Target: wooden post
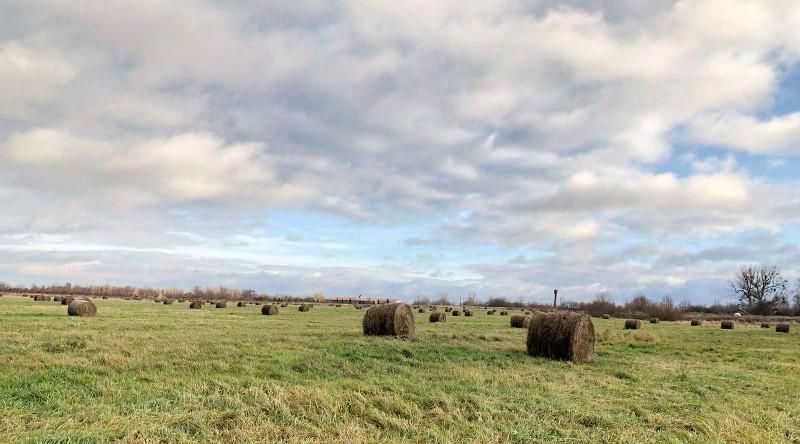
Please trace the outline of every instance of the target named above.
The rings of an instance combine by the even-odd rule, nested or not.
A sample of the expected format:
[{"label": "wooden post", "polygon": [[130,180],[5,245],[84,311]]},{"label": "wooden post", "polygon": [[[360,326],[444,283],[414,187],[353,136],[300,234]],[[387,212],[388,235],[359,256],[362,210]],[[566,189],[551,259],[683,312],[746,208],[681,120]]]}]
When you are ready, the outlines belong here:
[{"label": "wooden post", "polygon": [[553,307],[556,308],[557,306],[557,301],[558,289],[554,289],[554,298]]}]

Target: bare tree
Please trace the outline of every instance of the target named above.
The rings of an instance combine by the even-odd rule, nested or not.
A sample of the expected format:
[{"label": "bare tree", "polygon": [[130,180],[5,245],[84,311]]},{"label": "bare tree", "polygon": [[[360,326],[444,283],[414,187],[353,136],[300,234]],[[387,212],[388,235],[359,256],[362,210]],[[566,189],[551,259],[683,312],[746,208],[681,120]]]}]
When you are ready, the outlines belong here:
[{"label": "bare tree", "polygon": [[775,308],[787,305],[787,289],[788,281],[784,279],[776,266],[744,266],[730,283],[731,292],[737,297],[740,304],[746,307],[751,313],[762,314],[771,314]]}]

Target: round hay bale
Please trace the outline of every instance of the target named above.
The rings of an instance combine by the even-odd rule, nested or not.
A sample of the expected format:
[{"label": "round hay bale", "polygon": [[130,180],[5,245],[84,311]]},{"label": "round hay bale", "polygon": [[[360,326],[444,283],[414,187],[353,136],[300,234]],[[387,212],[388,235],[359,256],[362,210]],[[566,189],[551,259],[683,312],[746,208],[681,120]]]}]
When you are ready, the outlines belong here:
[{"label": "round hay bale", "polygon": [[464,312],[464,316],[466,317],[470,317],[473,316],[473,315],[471,310],[466,310],[465,308]]},{"label": "round hay bale", "polygon": [[790,329],[790,328],[789,324],[777,324],[776,327],[776,332],[781,333],[789,333]]},{"label": "round hay bale", "polygon": [[179,298],[178,303],[184,303],[185,301],[184,299],[180,299]]},{"label": "round hay bale", "polygon": [[452,312],[453,308],[452,310],[452,307],[445,307],[445,312]]},{"label": "round hay bale", "polygon": [[310,308],[308,305],[302,304],[304,305],[300,305],[298,309],[301,312],[307,312],[311,309]]},{"label": "round hay bale", "polygon": [[657,318],[652,318],[648,321],[652,324],[656,324],[659,323],[659,319]]},{"label": "round hay bale", "polygon": [[446,322],[446,314],[443,312],[432,312],[429,317],[430,324],[431,323]]},{"label": "round hay bale", "polygon": [[702,320],[696,319],[692,319],[690,323],[691,326],[701,326],[702,324]]},{"label": "round hay bale", "polygon": [[341,306],[341,304],[335,304],[336,309],[337,308],[340,308]]},{"label": "round hay bale", "polygon": [[369,336],[394,336],[413,337],[415,333],[415,319],[409,305],[402,303],[393,303],[373,306],[366,311],[363,321],[363,334]]},{"label": "round hay bale", "polygon": [[280,305],[282,306],[280,307],[284,307],[284,308],[288,307],[288,303],[284,303]]},{"label": "round hay bale", "polygon": [[639,329],[641,326],[641,321],[636,319],[628,319],[630,320],[626,320],[624,325],[624,329]]},{"label": "round hay bale", "polygon": [[602,317],[604,319],[610,319],[611,316],[608,314],[603,314]]},{"label": "round hay bale", "polygon": [[355,305],[355,308],[358,310],[362,310],[363,308],[363,306],[361,305]]},{"label": "round hay bale", "polygon": [[532,321],[533,317],[534,316],[526,316],[523,322],[523,328],[528,329]]},{"label": "round hay bale", "polygon": [[56,302],[61,302],[62,297],[60,296],[56,296],[52,299]]},{"label": "round hay bale", "polygon": [[108,296],[102,296],[103,301],[104,300],[107,300],[108,298]]},{"label": "round hay bale", "polygon": [[494,315],[496,311],[497,310],[492,309],[494,310],[489,310],[487,311],[487,315]]},{"label": "round hay bale", "polygon": [[426,313],[426,309],[422,308],[418,308],[418,313]]},{"label": "round hay bale", "polygon": [[165,299],[163,302],[164,305],[171,305],[173,304],[173,300],[169,299]]},{"label": "round hay bale", "polygon": [[452,316],[456,317],[461,315],[460,311],[458,310],[452,310],[451,313]]},{"label": "round hay bale", "polygon": [[506,316],[508,315],[508,311],[504,311],[506,310],[500,312],[500,316]]},{"label": "round hay bale", "polygon": [[522,315],[512,315],[510,318],[510,326],[513,328],[524,328],[524,324],[525,322],[526,316]]},{"label": "round hay bale", "polygon": [[530,321],[527,340],[527,351],[529,355],[554,359],[567,360],[575,362],[588,362],[594,357],[595,334],[593,325],[590,316],[581,313],[567,312],[549,312],[535,315]]},{"label": "round hay bale", "polygon": [[766,328],[766,329],[770,328],[770,324],[765,322],[760,324],[760,328]]},{"label": "round hay bale", "polygon": [[192,301],[190,304],[189,308],[192,309],[201,309],[203,304],[202,302],[198,301]]},{"label": "round hay bale", "polygon": [[730,320],[725,320],[721,322],[721,329],[727,329],[731,330],[734,329],[735,323],[734,325],[734,321]]},{"label": "round hay bale", "polygon": [[61,304],[64,305],[68,305],[75,299],[71,297],[65,297],[61,299]]},{"label": "round hay bale", "polygon": [[73,316],[86,317],[95,316],[97,311],[96,306],[89,300],[74,300],[68,304],[68,315]]},{"label": "round hay bale", "polygon": [[261,311],[262,315],[278,315],[279,313],[279,309],[277,305],[263,305]]},{"label": "round hay bale", "polygon": [[237,307],[246,307],[247,305],[247,303],[242,301],[240,301],[237,303]]},{"label": "round hay bale", "polygon": [[219,309],[222,308],[226,308],[227,305],[226,302],[220,302],[216,303],[215,307]]}]

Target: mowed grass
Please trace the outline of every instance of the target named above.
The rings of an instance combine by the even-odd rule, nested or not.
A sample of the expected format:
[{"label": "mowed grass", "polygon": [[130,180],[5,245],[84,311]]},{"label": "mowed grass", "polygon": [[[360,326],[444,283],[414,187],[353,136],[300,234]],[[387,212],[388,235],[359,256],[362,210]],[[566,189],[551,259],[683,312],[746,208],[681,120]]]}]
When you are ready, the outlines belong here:
[{"label": "mowed grass", "polygon": [[346,305],[339,308],[316,305],[309,313],[299,313],[296,306],[282,308],[279,316],[261,316],[259,306],[189,309],[188,303],[165,305],[142,301],[97,300],[97,318],[68,318],[65,305],[7,296],[0,298],[0,442],[45,443],[140,443],[371,442],[465,443],[596,442],[800,442],[800,326],[794,324],[789,334],[739,324],[733,331],[720,331],[718,322],[691,328],[687,322],[644,324],[641,331],[623,331],[623,320],[593,319],[598,336],[596,361],[579,365],[528,357],[525,353],[525,330],[509,328],[509,318],[474,310],[474,317],[449,317],[444,324],[428,324],[428,313],[417,315],[417,339],[407,340],[361,336],[361,320],[365,312]]}]

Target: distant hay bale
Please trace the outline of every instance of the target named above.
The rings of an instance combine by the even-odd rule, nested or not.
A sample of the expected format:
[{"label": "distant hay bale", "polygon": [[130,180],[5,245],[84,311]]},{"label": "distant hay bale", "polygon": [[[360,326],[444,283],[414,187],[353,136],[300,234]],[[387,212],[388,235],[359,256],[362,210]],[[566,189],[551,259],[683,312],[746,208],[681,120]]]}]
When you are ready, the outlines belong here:
[{"label": "distant hay bale", "polygon": [[89,300],[74,300],[68,304],[68,315],[73,316],[86,317],[95,316],[97,311],[95,304]]},{"label": "distant hay bale", "polygon": [[219,309],[222,308],[226,308],[227,306],[226,302],[220,302],[216,303],[215,307]]},{"label": "distant hay bale", "polygon": [[641,326],[641,321],[636,319],[628,319],[630,320],[626,320],[624,325],[624,329],[631,329],[635,330],[640,328]]},{"label": "distant hay bale", "polygon": [[455,310],[455,309],[451,311],[451,315],[455,317],[462,315],[460,314],[462,313],[458,310]]},{"label": "distant hay bale", "polygon": [[364,309],[363,308],[363,306],[359,304],[357,305],[355,305],[355,309],[360,310]]},{"label": "distant hay bale", "polygon": [[587,362],[593,359],[594,354],[595,336],[594,327],[590,317],[586,314],[571,312],[550,312],[536,314],[530,321],[527,340],[527,351],[529,355],[576,362]]},{"label": "distant hay bale", "polygon": [[452,312],[453,308],[452,310],[452,307],[445,307],[445,312]]},{"label": "distant hay bale", "polygon": [[426,309],[422,308],[418,308],[418,313],[426,313]]},{"label": "distant hay bale", "polygon": [[246,307],[247,305],[247,303],[243,301],[239,301],[237,304],[237,307]]},{"label": "distant hay bale", "polygon": [[721,329],[734,329],[735,323],[734,325],[734,321],[730,320],[725,320],[721,322]]},{"label": "distant hay bale", "polygon": [[169,305],[173,304],[173,300],[169,299],[165,299],[163,302],[164,305]]},{"label": "distant hay bale", "polygon": [[341,304],[335,304],[336,309],[337,308],[341,307]]},{"label": "distant hay bale", "polygon": [[155,303],[159,303],[163,302],[159,299],[157,298],[152,301]]},{"label": "distant hay bale", "polygon": [[608,314],[603,314],[602,317],[604,319],[610,319],[610,315]]},{"label": "distant hay bale", "polygon": [[178,303],[184,303],[185,301],[184,299],[180,299],[179,298]]},{"label": "distant hay bale", "polygon": [[524,328],[524,327],[526,316],[522,315],[512,315],[510,318],[510,326],[513,328]]},{"label": "distant hay bale", "polygon": [[761,323],[760,326],[760,328],[768,328],[766,329],[770,328],[770,324],[768,323]]},{"label": "distant hay bale", "polygon": [[201,309],[203,304],[202,302],[198,301],[192,301],[190,304],[189,308],[192,309]]},{"label": "distant hay bale", "polygon": [[68,305],[75,299],[71,297],[65,297],[61,299],[61,304],[64,305]]},{"label": "distant hay bale", "polygon": [[284,307],[284,308],[288,307],[288,303],[284,303],[280,305],[282,306],[280,307]]},{"label": "distant hay bale", "polygon": [[263,305],[261,311],[262,315],[278,315],[279,313],[279,309],[277,305]]},{"label": "distant hay bale", "polygon": [[508,315],[508,311],[504,311],[506,310],[500,312],[500,316],[506,316]]},{"label": "distant hay bale", "polygon": [[487,315],[493,315],[495,314],[496,310],[492,309],[487,311]]},{"label": "distant hay bale", "polygon": [[52,299],[56,302],[61,302],[62,297],[60,296],[56,296]]},{"label": "distant hay bale", "polygon": [[702,320],[696,319],[692,319],[690,323],[691,326],[701,326],[702,324]]},{"label": "distant hay bale", "polygon": [[465,317],[469,317],[473,316],[472,311],[470,310],[465,309],[464,311],[464,315]]},{"label": "distant hay bale", "polygon": [[445,322],[446,320],[446,314],[443,312],[432,312],[429,317],[429,321],[432,323]]},{"label": "distant hay bale", "polygon": [[298,311],[303,312],[307,312],[310,310],[310,306],[304,304],[299,306]]},{"label": "distant hay bale", "polygon": [[104,300],[107,300],[108,298],[108,296],[102,296],[103,301]]},{"label": "distant hay bale", "polygon": [[652,324],[656,324],[659,323],[659,319],[657,318],[652,318],[648,321]]},{"label": "distant hay bale", "polygon": [[363,334],[369,336],[394,336],[413,337],[415,333],[415,319],[409,305],[403,303],[379,304],[368,309],[364,316],[363,323]]},{"label": "distant hay bale", "polygon": [[776,332],[783,333],[789,333],[790,328],[789,324],[777,324],[776,327]]}]

